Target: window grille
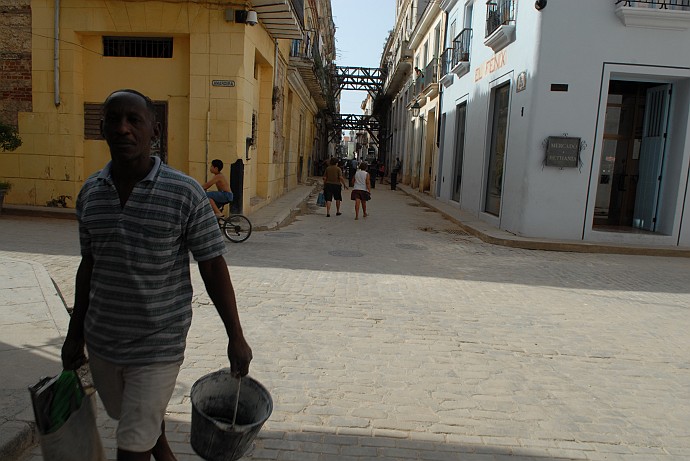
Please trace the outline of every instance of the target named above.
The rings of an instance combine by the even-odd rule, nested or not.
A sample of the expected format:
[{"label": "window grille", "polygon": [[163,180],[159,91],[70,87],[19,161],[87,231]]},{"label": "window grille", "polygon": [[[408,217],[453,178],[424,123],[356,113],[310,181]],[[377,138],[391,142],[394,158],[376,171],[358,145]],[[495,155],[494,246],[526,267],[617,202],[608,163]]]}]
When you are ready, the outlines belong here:
[{"label": "window grille", "polygon": [[147,58],[173,58],[173,38],[139,37],[127,37],[103,36],[103,55],[109,57],[124,57]]}]

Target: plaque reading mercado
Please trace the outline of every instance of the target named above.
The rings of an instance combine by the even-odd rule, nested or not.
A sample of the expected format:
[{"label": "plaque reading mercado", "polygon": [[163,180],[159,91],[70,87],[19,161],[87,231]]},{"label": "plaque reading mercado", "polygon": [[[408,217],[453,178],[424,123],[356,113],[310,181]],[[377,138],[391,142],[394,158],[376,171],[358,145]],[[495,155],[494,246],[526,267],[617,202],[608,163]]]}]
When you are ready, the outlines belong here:
[{"label": "plaque reading mercado", "polygon": [[550,136],[547,141],[546,156],[546,166],[565,167],[578,167],[581,138],[569,137],[556,137]]}]

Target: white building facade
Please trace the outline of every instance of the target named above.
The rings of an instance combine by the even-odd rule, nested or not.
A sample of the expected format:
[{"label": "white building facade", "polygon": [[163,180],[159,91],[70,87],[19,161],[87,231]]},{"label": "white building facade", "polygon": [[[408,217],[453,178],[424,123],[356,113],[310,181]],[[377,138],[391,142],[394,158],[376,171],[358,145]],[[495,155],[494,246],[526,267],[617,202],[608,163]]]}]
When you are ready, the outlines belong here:
[{"label": "white building facade", "polygon": [[446,14],[446,47],[440,79],[441,89],[438,179],[430,193],[497,227],[517,235],[592,242],[690,247],[690,207],[688,177],[690,162],[690,44],[690,6],[687,0],[616,1],[612,0],[544,1],[521,0],[441,0],[440,7]]}]

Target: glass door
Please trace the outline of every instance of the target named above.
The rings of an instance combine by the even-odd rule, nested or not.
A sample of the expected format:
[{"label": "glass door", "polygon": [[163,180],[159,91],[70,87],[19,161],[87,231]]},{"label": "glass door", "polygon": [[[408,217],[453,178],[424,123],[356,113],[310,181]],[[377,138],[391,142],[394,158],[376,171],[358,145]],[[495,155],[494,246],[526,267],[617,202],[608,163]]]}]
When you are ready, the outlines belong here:
[{"label": "glass door", "polygon": [[456,106],[456,134],[455,145],[454,170],[452,196],[452,201],[460,202],[461,182],[464,152],[466,115],[467,103],[464,102]]},{"label": "glass door", "polygon": [[493,95],[493,105],[491,139],[485,198],[485,211],[499,217],[501,203],[507,131],[509,106],[510,84],[507,83],[496,88],[492,91]]}]

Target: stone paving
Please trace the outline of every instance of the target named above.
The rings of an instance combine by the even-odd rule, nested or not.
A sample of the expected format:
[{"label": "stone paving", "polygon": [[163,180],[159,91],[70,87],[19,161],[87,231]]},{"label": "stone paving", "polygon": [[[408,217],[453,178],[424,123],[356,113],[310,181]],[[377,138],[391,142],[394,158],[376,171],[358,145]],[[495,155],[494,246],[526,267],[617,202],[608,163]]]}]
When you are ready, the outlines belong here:
[{"label": "stone paving", "polygon": [[[245,333],[255,353],[250,373],[270,390],[275,409],[246,459],[315,461],[416,460],[690,460],[690,261],[679,258],[545,252],[495,247],[462,233],[456,225],[403,194],[378,187],[373,191],[369,218],[355,221],[351,201],[343,202],[343,216],[326,218],[324,210],[311,205],[309,211],[278,231],[256,232],[243,244],[229,244],[227,254]],[[200,376],[226,366],[224,330],[195,270],[194,317],[185,360],[169,410],[167,428],[179,460],[199,460],[190,447],[190,387]],[[75,221],[5,217],[0,220],[0,256],[39,262],[45,266],[71,306],[74,276],[79,260]],[[114,425],[100,408],[99,427],[110,456],[114,460]],[[25,461],[42,459],[37,447],[26,454]]]}]

